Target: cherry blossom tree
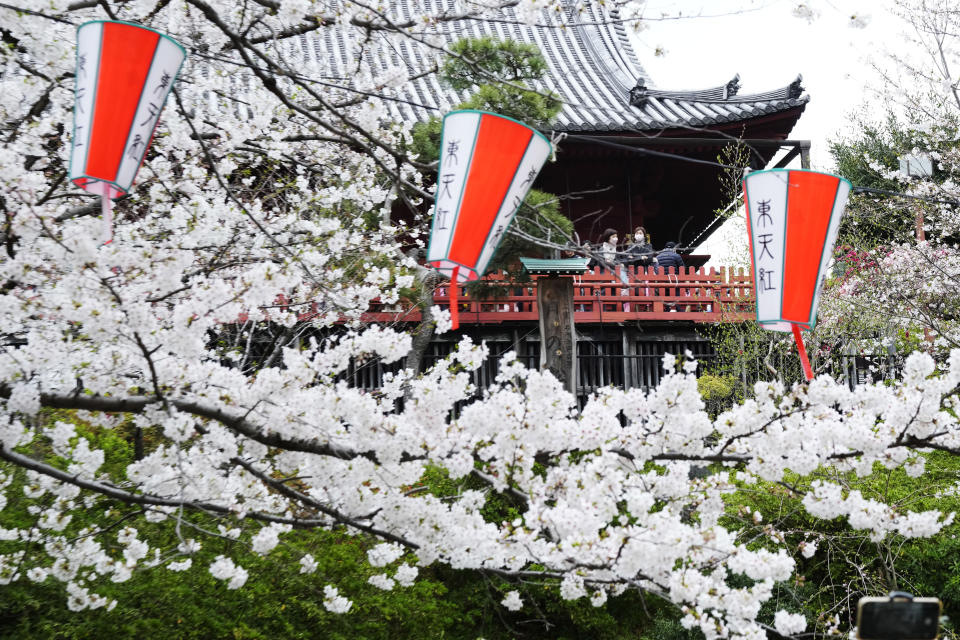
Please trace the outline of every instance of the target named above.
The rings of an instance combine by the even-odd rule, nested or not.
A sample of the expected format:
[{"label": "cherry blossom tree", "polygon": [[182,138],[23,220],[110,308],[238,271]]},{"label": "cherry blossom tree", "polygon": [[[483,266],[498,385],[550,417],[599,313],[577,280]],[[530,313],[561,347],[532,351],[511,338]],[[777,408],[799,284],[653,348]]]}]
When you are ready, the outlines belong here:
[{"label": "cherry blossom tree", "polygon": [[[897,385],[849,388],[826,377],[788,389],[778,381],[757,383],[753,397],[711,419],[697,390],[694,362],[664,358],[668,374],[655,390],[600,389],[582,407],[549,374],[527,369],[507,353],[492,386],[478,390],[471,375],[488,355],[485,347],[464,339],[449,357],[422,374],[400,369],[375,392],[352,388],[340,375],[353,360],[399,361],[410,351],[411,337],[390,327],[363,326],[358,319],[374,297],[391,304],[412,284],[415,265],[400,249],[418,234],[391,221],[388,211],[399,201],[421,204],[428,167],[407,153],[410,123],[391,117],[392,90],[414,73],[431,73],[437,56],[450,54],[440,34],[459,19],[541,20],[567,5],[530,1],[417,5],[412,20],[368,3],[189,0],[108,2],[3,3],[0,107],[4,262],[0,266],[0,457],[3,461],[0,506],[27,501],[33,522],[1,529],[0,582],[58,580],[72,610],[112,606],[97,585],[125,581],[134,570],[184,571],[202,546],[223,537],[268,556],[292,529],[337,528],[382,540],[367,556],[371,566],[384,568],[370,583],[388,590],[413,583],[420,568],[438,562],[512,580],[556,580],[565,599],[587,598],[597,606],[626,589],[644,590],[680,606],[684,625],[713,637],[763,638],[767,629],[798,636],[809,627],[803,612],[778,610],[769,621],[757,617],[778,583],[791,579],[797,554],[816,554],[815,540],[796,541],[753,513],[736,516],[761,530],[759,539],[730,523],[726,500],[758,481],[782,484],[815,518],[836,519],[875,538],[933,536],[953,521],[953,514],[903,509],[809,474],[823,468],[840,477],[870,474],[876,465],[922,475],[927,451],[960,452],[956,407],[960,350],[937,372],[930,356],[912,355]],[[132,195],[117,203],[115,241],[101,246],[97,204],[66,181],[75,24],[104,17],[137,21],[168,32],[187,46],[191,56]],[[321,56],[304,54],[300,37],[336,29],[354,34],[350,76],[332,74]],[[84,434],[77,421],[92,429],[155,434],[120,471],[106,469],[107,452]],[[424,490],[423,476],[438,468],[454,480],[471,477],[485,486],[441,497]],[[249,572],[225,553],[204,568],[227,589],[243,588]],[[94,528],[77,526],[77,513],[134,504],[141,513]],[[512,520],[490,521],[481,510],[492,496],[507,496],[520,507]],[[328,611],[349,613],[352,595],[319,577]],[[369,62],[398,49],[415,52],[420,70]],[[173,525],[180,542],[173,547],[150,546],[148,532]],[[216,530],[196,526],[190,511],[220,519]],[[510,611],[525,606],[519,587],[502,600]],[[298,562],[304,574],[316,571],[317,561],[305,551]],[[434,308],[440,332],[449,327],[449,314]]]},{"label": "cherry blossom tree", "polygon": [[[824,300],[823,325],[816,339],[830,344],[853,334],[882,348],[894,343],[915,344],[917,335],[926,348],[943,356],[960,345],[960,325],[956,303],[960,273],[960,258],[956,243],[960,228],[960,151],[956,143],[960,120],[958,15],[951,3],[932,0],[905,0],[897,4],[896,12],[903,20],[911,46],[908,50],[889,55],[885,65],[877,64],[883,83],[879,89],[890,109],[885,124],[865,126],[863,135],[833,146],[841,168],[861,186],[872,187],[852,200],[840,243],[845,249],[838,257],[836,276]],[[902,170],[908,160],[916,170]],[[930,174],[919,163],[925,157]]]}]

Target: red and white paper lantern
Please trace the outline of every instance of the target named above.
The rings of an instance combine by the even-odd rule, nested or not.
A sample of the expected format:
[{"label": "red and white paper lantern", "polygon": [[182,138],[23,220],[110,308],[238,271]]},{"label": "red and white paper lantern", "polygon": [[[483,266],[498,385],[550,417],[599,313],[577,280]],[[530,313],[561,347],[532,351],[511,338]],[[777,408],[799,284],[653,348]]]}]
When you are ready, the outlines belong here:
[{"label": "red and white paper lantern", "polygon": [[851,188],[849,181],[834,175],[804,170],[775,169],[750,173],[744,179],[744,194],[756,297],[757,320],[766,330],[793,331],[808,380],[813,377],[800,334],[800,329],[812,329],[815,325],[820,293],[833,252],[842,216]]},{"label": "red and white paper lantern", "polygon": [[[444,118],[436,197],[427,259],[429,264],[451,279],[451,290],[455,294],[458,282],[476,280],[484,274],[518,209],[543,165],[552,152],[552,145],[545,136],[521,122],[496,114],[471,110],[449,112]],[[451,315],[456,327],[456,297],[451,295]]]},{"label": "red and white paper lantern", "polygon": [[125,194],[130,188],[149,147],[165,101],[186,56],[184,48],[169,36],[138,25],[112,21],[95,21],[82,24],[78,29],[73,140],[70,163],[70,179],[77,186],[102,197],[107,243],[112,239],[111,199]]}]

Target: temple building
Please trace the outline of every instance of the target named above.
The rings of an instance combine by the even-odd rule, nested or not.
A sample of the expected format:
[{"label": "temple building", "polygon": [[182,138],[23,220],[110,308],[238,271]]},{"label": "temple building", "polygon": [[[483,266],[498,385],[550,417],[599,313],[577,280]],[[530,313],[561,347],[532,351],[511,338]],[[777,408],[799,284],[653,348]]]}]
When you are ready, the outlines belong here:
[{"label": "temple building", "polygon": [[[788,139],[807,102],[800,76],[771,91],[749,95],[739,94],[739,75],[715,87],[683,91],[660,89],[641,66],[625,23],[615,7],[608,13],[595,3],[570,3],[567,16],[543,10],[536,25],[525,24],[507,7],[504,20],[458,20],[435,25],[448,43],[464,38],[488,37],[536,45],[548,63],[545,76],[531,88],[558,96],[564,106],[546,132],[557,141],[556,162],[548,163],[534,186],[554,194],[590,193],[581,199],[564,203],[582,241],[594,241],[605,226],[624,232],[644,224],[658,248],[669,239],[685,246],[706,227],[725,204],[717,167],[676,158],[714,162],[723,147],[739,140],[748,148],[751,168],[766,168],[777,155],[781,165],[800,155],[805,165],[810,143]],[[446,113],[469,96],[443,85],[436,73],[425,73],[434,63],[402,40],[388,54],[373,51],[382,68],[401,67],[414,79],[396,90],[396,99],[388,103],[392,116],[405,122],[418,121]],[[314,42],[314,50],[333,55],[332,66],[349,75],[348,53],[357,43]],[[417,20],[404,2],[393,3],[397,24]],[[433,16],[456,6],[447,0],[433,0]]]},{"label": "temple building", "polygon": [[[556,159],[545,166],[534,187],[558,195],[579,194],[578,198],[565,198],[562,205],[581,241],[596,241],[603,228],[614,228],[624,235],[642,224],[650,233],[656,250],[672,240],[681,247],[687,267],[675,276],[634,269],[626,276],[596,273],[576,277],[574,306],[581,392],[608,383],[626,386],[648,386],[657,383],[663,353],[688,350],[707,358],[712,350],[699,328],[705,323],[744,319],[752,309],[749,274],[699,269],[710,256],[689,255],[694,238],[700,243],[716,227],[717,212],[730,204],[720,179],[723,169],[715,164],[724,146],[742,144],[752,169],[783,166],[798,157],[807,166],[810,143],[788,138],[809,100],[798,76],[782,87],[748,96],[739,92],[739,76],[711,88],[679,91],[659,88],[641,66],[625,23],[615,9],[606,10],[591,2],[577,7],[571,1],[567,14],[542,11],[537,24],[527,24],[507,8],[504,20],[455,20],[435,25],[448,43],[464,38],[489,37],[537,45],[548,65],[546,75],[532,87],[555,95],[564,103],[557,119],[543,131],[555,141]],[[432,358],[444,355],[463,332],[490,344],[494,354],[513,348],[534,367],[540,350],[535,291],[513,289],[513,294],[498,300],[473,300],[461,294],[461,332],[438,337],[431,347]],[[414,122],[444,113],[469,97],[441,84],[435,73],[421,73],[434,64],[401,40],[390,51],[376,54],[383,68],[403,66],[413,80],[398,89],[389,106],[392,117]],[[313,42],[316,52],[333,53],[329,65],[347,67],[349,48],[357,43]],[[417,321],[419,313],[392,314],[385,308],[369,314],[370,321]],[[402,2],[391,6],[397,23],[417,20]],[[449,301],[442,285],[435,299],[440,305]],[[436,0],[436,14],[450,4]]]}]

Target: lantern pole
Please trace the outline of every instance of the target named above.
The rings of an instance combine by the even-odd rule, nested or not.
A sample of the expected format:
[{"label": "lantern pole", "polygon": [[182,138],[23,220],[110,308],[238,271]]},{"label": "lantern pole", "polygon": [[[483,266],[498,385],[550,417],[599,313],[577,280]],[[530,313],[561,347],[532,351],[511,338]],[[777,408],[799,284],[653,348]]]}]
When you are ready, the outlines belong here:
[{"label": "lantern pole", "polygon": [[813,372],[806,351],[799,324],[791,323],[792,330],[795,341],[805,376],[807,381],[813,380]]},{"label": "lantern pole", "polygon": [[459,329],[459,277],[459,266],[455,266],[452,271],[450,278],[449,301],[449,307],[451,319],[451,330],[455,330]]}]

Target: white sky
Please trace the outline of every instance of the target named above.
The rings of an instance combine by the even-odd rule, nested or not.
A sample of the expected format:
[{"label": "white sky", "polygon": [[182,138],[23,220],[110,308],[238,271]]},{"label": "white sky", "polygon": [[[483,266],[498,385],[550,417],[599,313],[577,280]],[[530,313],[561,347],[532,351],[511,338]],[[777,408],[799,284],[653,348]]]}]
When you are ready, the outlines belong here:
[{"label": "white sky", "polygon": [[[902,45],[907,27],[888,11],[892,0],[809,0],[805,3],[820,14],[811,22],[792,16],[796,0],[648,0],[645,15],[654,19],[664,12],[674,16],[680,10],[688,19],[649,20],[650,28],[638,34],[638,53],[655,86],[661,89],[701,89],[724,84],[739,72],[742,95],[782,88],[802,73],[804,87],[811,99],[789,138],[811,140],[812,169],[831,171],[833,166],[827,144],[849,128],[851,114],[864,109],[873,114],[881,114],[883,106],[868,87],[879,88],[880,80],[870,64],[886,65],[883,53]],[[716,231],[696,253],[712,254],[710,265],[746,263],[746,233],[741,214]],[[852,14],[869,15],[870,21],[864,29],[851,28],[848,23]],[[665,51],[661,56],[653,55],[658,46]]]},{"label": "white sky", "polygon": [[[819,12],[819,16],[809,23],[792,15],[797,0],[648,0],[645,16],[655,18],[666,12],[674,16],[679,10],[690,18],[648,21],[650,28],[640,33],[638,51],[642,63],[659,89],[699,89],[724,84],[738,72],[741,77],[741,94],[761,92],[786,86],[799,74],[803,74],[803,85],[811,99],[790,138],[811,140],[813,168],[825,170],[831,166],[826,144],[848,123],[848,114],[868,102],[874,106],[877,101],[864,89],[867,83],[877,86],[876,75],[868,64],[871,58],[882,63],[882,52],[903,41],[898,35],[906,28],[884,8],[890,5],[890,0],[809,0],[805,3]],[[866,29],[848,27],[849,16],[855,14],[871,16]],[[653,54],[658,46],[666,51],[661,57]]]}]

